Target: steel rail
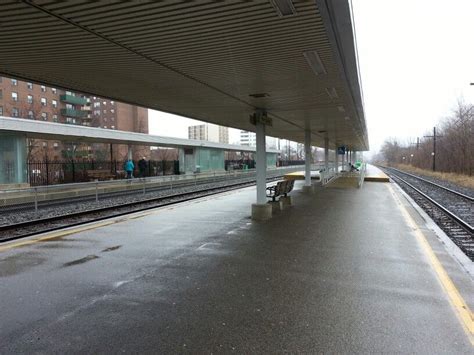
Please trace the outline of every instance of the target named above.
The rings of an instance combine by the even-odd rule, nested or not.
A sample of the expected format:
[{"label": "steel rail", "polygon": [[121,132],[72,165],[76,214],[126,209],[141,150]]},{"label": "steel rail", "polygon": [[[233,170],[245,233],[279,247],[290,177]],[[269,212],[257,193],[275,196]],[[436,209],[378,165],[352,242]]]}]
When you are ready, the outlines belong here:
[{"label": "steel rail", "polygon": [[474,227],[455,214],[426,194],[405,180],[401,177],[395,174],[394,174],[396,177],[404,183],[433,204],[440,209],[459,224],[470,233],[474,233]]},{"label": "steel rail", "polygon": [[[90,201],[95,201],[96,197],[95,192],[93,191],[89,193],[90,194],[51,200],[46,200],[38,201],[38,207],[45,208],[59,206],[73,202],[78,202],[78,203]],[[232,181],[255,178],[252,175],[251,176],[241,177],[233,177],[227,180],[212,177],[200,180],[201,181],[187,180],[175,180],[174,183],[173,188],[179,188],[195,186],[217,182]],[[109,192],[105,192],[100,194],[101,199],[127,197],[135,195],[141,190],[141,185],[136,184],[139,188],[131,190],[126,190]],[[0,207],[0,213],[6,213],[18,211],[23,211],[26,209],[30,210],[35,209],[31,202],[27,202],[11,205],[7,205]],[[148,187],[146,190],[147,193],[165,191],[170,190],[170,185],[167,180],[164,182],[169,184],[164,184],[152,187]]]},{"label": "steel rail", "polygon": [[423,178],[392,167],[387,167],[386,169],[392,170],[409,176],[437,187],[447,191],[464,198],[472,202],[474,202],[474,197],[469,196],[457,191],[451,189],[433,182]]}]

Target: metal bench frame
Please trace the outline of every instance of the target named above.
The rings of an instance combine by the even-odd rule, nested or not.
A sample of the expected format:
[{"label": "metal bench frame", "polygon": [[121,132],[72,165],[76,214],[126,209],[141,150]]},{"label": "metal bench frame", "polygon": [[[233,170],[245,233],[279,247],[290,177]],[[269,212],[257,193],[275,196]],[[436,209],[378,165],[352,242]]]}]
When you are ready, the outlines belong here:
[{"label": "metal bench frame", "polygon": [[276,198],[282,196],[287,197],[287,194],[291,192],[293,190],[294,184],[294,179],[289,179],[291,180],[285,180],[277,182],[278,183],[274,185],[266,188],[267,192],[267,197],[272,199],[273,202],[276,202]]}]

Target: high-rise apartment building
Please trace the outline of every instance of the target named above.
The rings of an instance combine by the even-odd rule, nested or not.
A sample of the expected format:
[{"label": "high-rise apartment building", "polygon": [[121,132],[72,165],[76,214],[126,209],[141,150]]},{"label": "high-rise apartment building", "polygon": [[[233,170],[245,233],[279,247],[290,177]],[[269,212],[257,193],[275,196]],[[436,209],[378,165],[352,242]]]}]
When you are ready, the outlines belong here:
[{"label": "high-rise apartment building", "polygon": [[188,127],[188,139],[204,140],[214,142],[224,143],[229,144],[229,131],[227,127],[220,126],[213,124],[205,123],[207,124],[196,125]]},{"label": "high-rise apartment building", "polygon": [[[246,131],[241,129],[240,134],[240,145],[255,147],[256,145],[256,134],[253,132]],[[269,149],[277,149],[277,139],[272,137],[270,137],[266,136],[266,148]]]},{"label": "high-rise apartment building", "polygon": [[247,146],[255,147],[256,145],[256,135],[254,132],[244,131],[246,130],[241,130],[240,133],[240,145]]},{"label": "high-rise apartment building", "polygon": [[[61,123],[96,127],[143,133],[148,133],[148,110],[143,108],[115,101],[23,81],[0,76],[0,116],[23,118]],[[86,145],[82,144],[80,148],[73,142],[54,142],[30,140],[28,147],[28,154],[30,159],[37,159],[46,157],[52,160],[66,158],[73,156],[95,158],[99,157],[109,159],[111,149],[103,144]],[[125,146],[113,146],[112,151],[113,159],[125,159],[129,148]],[[144,155],[147,148],[141,147],[133,147],[134,156]]]}]

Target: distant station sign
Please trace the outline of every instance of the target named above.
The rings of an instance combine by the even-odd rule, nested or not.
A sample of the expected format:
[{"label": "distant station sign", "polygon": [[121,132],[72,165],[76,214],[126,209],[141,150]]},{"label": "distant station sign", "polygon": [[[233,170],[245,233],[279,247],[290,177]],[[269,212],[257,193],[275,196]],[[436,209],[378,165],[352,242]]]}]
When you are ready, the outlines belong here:
[{"label": "distant station sign", "polygon": [[344,155],[346,152],[346,146],[339,146],[337,149],[337,154],[340,155]]}]

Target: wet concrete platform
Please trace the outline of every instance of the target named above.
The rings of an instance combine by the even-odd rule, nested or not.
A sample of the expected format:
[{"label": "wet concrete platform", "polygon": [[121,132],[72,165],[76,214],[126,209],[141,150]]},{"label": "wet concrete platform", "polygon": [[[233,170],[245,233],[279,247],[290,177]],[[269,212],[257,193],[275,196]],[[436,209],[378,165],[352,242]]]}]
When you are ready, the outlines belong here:
[{"label": "wet concrete platform", "polygon": [[[388,184],[366,183],[362,189],[342,189],[322,188],[306,195],[297,189],[292,193],[294,205],[267,222],[259,223],[250,221],[250,205],[255,197],[255,188],[248,188],[112,222],[103,222],[99,226],[68,235],[54,234],[30,244],[0,246],[0,353],[118,353],[286,353],[472,353],[472,344],[423,250],[399,209]],[[432,235],[428,237],[456,283],[463,285],[462,294],[473,295],[472,281]]]}]

